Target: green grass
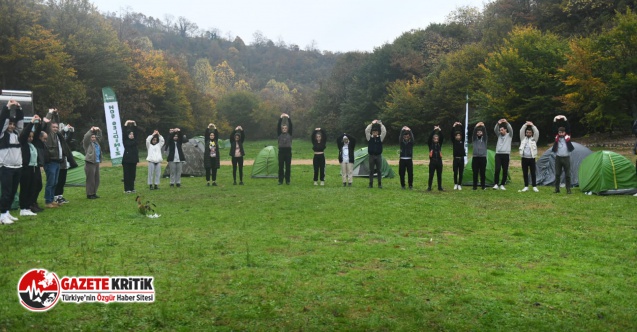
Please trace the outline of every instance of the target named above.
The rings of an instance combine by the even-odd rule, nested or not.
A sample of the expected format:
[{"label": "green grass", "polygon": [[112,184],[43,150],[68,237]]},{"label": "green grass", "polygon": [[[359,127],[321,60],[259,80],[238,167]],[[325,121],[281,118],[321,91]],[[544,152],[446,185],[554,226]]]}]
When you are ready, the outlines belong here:
[{"label": "green grass", "polygon": [[[0,228],[0,330],[202,330],[421,331],[425,330],[534,331],[633,331],[637,325],[637,218],[634,213],[636,198],[585,196],[576,188],[573,195],[554,195],[548,187],[541,187],[541,193],[519,193],[522,172],[514,167],[509,191],[452,191],[451,167],[444,167],[444,192],[425,192],[426,166],[415,166],[415,191],[401,191],[398,179],[384,179],[382,190],[366,188],[367,179],[357,178],[352,188],[341,188],[338,166],[328,166],[326,187],[313,187],[311,166],[293,166],[291,185],[278,186],[275,179],[250,179],[248,166],[245,186],[232,186],[230,167],[221,166],[217,187],[206,187],[203,178],[183,178],[183,188],[169,188],[164,178],[159,192],[146,190],[146,167],[139,167],[136,185],[145,198],[156,204],[160,219],[149,219],[137,214],[133,196],[123,194],[121,168],[103,168],[98,200],[86,200],[83,188],[66,188],[65,196],[72,203]],[[105,276],[154,275],[157,301],[151,304],[81,304],[59,303],[47,313],[31,313],[19,305],[16,289],[20,276],[31,268],[45,268],[61,276]]]}]

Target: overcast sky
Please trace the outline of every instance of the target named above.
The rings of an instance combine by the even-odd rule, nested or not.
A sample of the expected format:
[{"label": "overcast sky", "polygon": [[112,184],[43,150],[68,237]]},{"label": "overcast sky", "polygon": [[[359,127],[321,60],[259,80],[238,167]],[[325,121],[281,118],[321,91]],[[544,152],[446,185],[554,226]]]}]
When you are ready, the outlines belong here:
[{"label": "overcast sky", "polygon": [[276,43],[280,40],[288,44],[295,44],[303,49],[314,42],[316,48],[322,51],[342,52],[353,51],[370,51],[386,43],[391,43],[404,32],[419,28],[424,29],[431,23],[443,23],[447,15],[458,7],[469,6],[478,7],[481,11],[486,0],[316,0],[312,1],[296,0],[228,0],[224,1],[198,0],[91,0],[100,12],[137,12],[163,20],[169,14],[175,19],[182,16],[198,25],[199,29],[217,29],[224,38],[240,36],[246,44],[252,44],[254,32],[260,31],[262,35]]}]

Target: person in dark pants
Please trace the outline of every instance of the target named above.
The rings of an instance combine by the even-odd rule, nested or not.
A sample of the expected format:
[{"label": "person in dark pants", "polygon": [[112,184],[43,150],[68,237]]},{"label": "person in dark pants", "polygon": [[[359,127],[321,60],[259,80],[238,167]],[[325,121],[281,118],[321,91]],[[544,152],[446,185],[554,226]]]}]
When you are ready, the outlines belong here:
[{"label": "person in dark pants", "polygon": [[524,187],[520,192],[524,192],[528,191],[529,181],[529,171],[531,175],[531,183],[534,192],[540,192],[536,185],[536,167],[537,147],[537,141],[539,138],[539,131],[536,126],[534,126],[532,122],[527,121],[522,127],[520,131],[520,141],[521,141],[519,149],[523,173]]},{"label": "person in dark pants", "polygon": [[368,140],[369,175],[369,188],[373,188],[373,178],[375,171],[377,174],[378,188],[382,190],[382,162],[383,142],[386,135],[386,129],[380,120],[373,120],[372,123],[367,126],[365,130],[366,139]]},{"label": "person in dark pants", "polygon": [[478,175],[480,178],[480,183],[482,190],[485,190],[487,155],[487,146],[488,138],[485,126],[483,122],[478,122],[473,131],[472,141],[473,147],[472,167],[473,175],[473,190],[477,190],[478,180]]},{"label": "person in dark pants", "polygon": [[60,140],[59,129],[59,116],[57,116],[58,110],[56,109],[49,109],[47,116],[43,120],[45,124],[43,128],[47,133],[46,149],[47,148],[46,160],[44,168],[46,174],[45,195],[45,207],[50,208],[56,208],[60,206],[55,200],[55,190],[57,185],[61,163],[64,162],[64,157],[62,143]]},{"label": "person in dark pants", "polygon": [[38,164],[38,150],[33,143],[36,136],[40,134],[40,118],[37,114],[32,117],[32,122],[25,125],[23,130],[19,137],[19,141],[21,146],[22,158],[22,165],[20,181],[19,201],[20,207],[20,216],[36,216],[37,214],[31,209],[37,198],[36,191],[37,185],[36,181],[39,179],[41,187],[41,179],[40,170]]},{"label": "person in dark pants", "polygon": [[127,120],[125,123],[125,129],[123,142],[125,150],[122,161],[124,180],[124,193],[135,193],[135,184],[137,163],[139,162],[139,157],[137,137],[137,126],[135,121],[131,120]]},{"label": "person in dark pants", "polygon": [[213,123],[210,123],[205,131],[204,138],[204,154],[203,158],[204,162],[204,167],[206,171],[206,176],[207,186],[211,186],[211,178],[212,180],[212,186],[217,186],[216,180],[217,178],[217,172],[220,167],[220,159],[218,141],[218,131],[216,127]]},{"label": "person in dark pants", "polygon": [[570,125],[568,122],[566,117],[562,115],[559,115],[554,118],[553,125],[553,132],[556,134],[554,143],[552,148],[552,152],[555,153],[555,193],[560,193],[561,174],[563,170],[565,174],[566,189],[567,194],[571,194],[571,166],[570,155],[574,148],[570,140]]},{"label": "person in dark pants", "polygon": [[443,167],[442,160],[441,147],[443,142],[443,138],[441,135],[441,130],[439,126],[435,126],[431,133],[429,137],[428,143],[429,147],[429,175],[428,186],[427,191],[431,191],[433,181],[434,173],[436,173],[437,177],[438,191],[444,191],[442,184],[442,171]]},{"label": "person in dark pants", "polygon": [[[34,199],[34,203],[31,205],[30,210],[35,213],[43,212],[43,209],[39,205],[37,201],[39,196],[42,191],[43,187],[42,175],[47,157],[48,152],[46,147],[46,143],[48,139],[48,134],[43,130],[41,125],[38,131],[36,128],[35,138],[33,144],[36,148],[38,152],[38,156],[37,160],[39,171],[34,174],[35,178]],[[42,120],[39,124],[42,125]]]},{"label": "person in dark pants", "polygon": [[[494,180],[495,184],[493,188],[494,189],[506,190],[505,185],[508,179],[508,170],[510,161],[511,143],[512,143],[513,131],[511,126],[506,119],[500,119],[494,129],[497,139],[495,159],[495,169]],[[499,187],[498,186],[500,171],[502,171],[502,178]]]},{"label": "person in dark pants", "polygon": [[462,184],[466,153],[465,148],[465,138],[462,133],[463,129],[461,122],[455,122],[453,126],[452,131],[451,138],[453,146],[453,166],[454,190],[462,190]]},{"label": "person in dark pants", "polygon": [[292,122],[288,114],[284,113],[279,118],[277,127],[278,141],[278,159],[279,163],[278,174],[278,184],[282,185],[284,177],[286,184],[290,185],[291,171],[292,147],[292,137],[293,131]]},{"label": "person in dark pants", "polygon": [[102,156],[100,142],[102,134],[100,127],[93,126],[85,134],[82,142],[85,153],[85,164],[86,186],[85,184],[86,194],[88,199],[98,199],[97,191],[98,191],[100,183],[100,163],[102,160]]},{"label": "person in dark pants", "polygon": [[324,187],[325,173],[325,158],[324,151],[326,148],[326,142],[327,138],[325,130],[316,127],[311,136],[311,139],[313,146],[312,148],[314,152],[313,162],[314,174],[313,181],[314,179],[314,185],[318,185],[319,176],[320,174],[320,185]]},{"label": "person in dark pants", "polygon": [[170,187],[181,187],[181,177],[183,165],[186,161],[185,155],[182,148],[183,143],[188,142],[187,136],[183,134],[179,128],[169,129],[169,139],[165,144],[164,148],[168,153],[167,159],[169,167],[170,177]]},{"label": "person in dark pants", "polygon": [[399,140],[400,151],[399,168],[399,172],[401,187],[403,190],[406,188],[405,177],[406,172],[408,180],[407,183],[411,191],[413,188],[413,154],[414,138],[413,131],[409,127],[405,126],[401,129]]},{"label": "person in dark pants", "polygon": [[2,128],[0,132],[0,183],[1,187],[0,204],[0,224],[11,224],[19,219],[10,214],[10,209],[17,191],[20,181],[22,162],[22,154],[19,136],[23,128],[23,120],[24,116],[20,104],[14,100],[10,100],[0,113],[0,124]]},{"label": "person in dark pants", "polygon": [[231,144],[229,153],[232,158],[233,176],[233,185],[237,184],[236,178],[237,172],[237,167],[239,172],[239,185],[243,185],[243,158],[245,154],[243,144],[245,138],[245,134],[241,126],[237,126],[231,135],[230,140]]}]

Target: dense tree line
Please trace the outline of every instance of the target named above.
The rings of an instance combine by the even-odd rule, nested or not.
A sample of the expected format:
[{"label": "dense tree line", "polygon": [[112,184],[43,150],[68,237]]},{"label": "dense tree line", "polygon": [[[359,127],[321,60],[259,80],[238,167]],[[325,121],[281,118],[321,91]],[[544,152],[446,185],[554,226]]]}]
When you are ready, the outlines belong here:
[{"label": "dense tree line", "polygon": [[381,118],[392,135],[405,124],[423,133],[438,124],[448,127],[455,121],[464,119],[465,95],[469,96],[472,121],[494,122],[503,116],[515,124],[529,120],[545,128],[556,113],[569,114],[577,133],[623,131],[637,114],[637,20],[634,0],[494,0],[483,8],[461,7],[449,14],[445,22],[403,33],[392,43],[379,46],[372,52],[333,53],[319,50],[313,45],[303,48],[280,41],[274,42],[257,31],[252,44],[246,45],[240,36],[224,38],[216,29],[203,30],[185,17],[157,19],[140,13],[99,13],[89,0],[0,0],[0,10],[6,18],[0,28],[0,84],[3,89],[34,90],[36,112],[43,114],[50,107],[57,107],[67,122],[100,126],[104,121],[101,88],[110,85],[117,93],[122,118],[134,118],[143,130],[163,130],[177,126],[198,135],[203,131],[202,123],[215,122],[223,133],[240,124],[255,138],[272,137],[273,125],[281,112],[290,113],[295,119],[296,133],[307,133],[317,125],[331,132],[347,132],[361,136],[365,124],[376,118]]}]

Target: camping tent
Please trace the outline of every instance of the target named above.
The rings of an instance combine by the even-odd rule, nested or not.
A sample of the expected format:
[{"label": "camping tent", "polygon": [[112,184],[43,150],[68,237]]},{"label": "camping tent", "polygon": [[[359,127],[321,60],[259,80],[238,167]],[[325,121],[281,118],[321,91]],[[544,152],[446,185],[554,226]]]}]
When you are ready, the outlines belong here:
[{"label": "camping tent", "polygon": [[621,155],[611,151],[599,151],[589,155],[581,162],[579,170],[580,189],[584,192],[589,192],[601,195],[624,194],[633,194],[637,193],[637,174],[634,166],[630,160]]},{"label": "camping tent", "polygon": [[[182,144],[182,148],[186,161],[182,166],[182,176],[205,176],[205,170],[203,161],[204,147],[204,140],[203,136],[192,137],[188,142]],[[164,177],[170,177],[170,170],[168,165],[164,172]],[[167,155],[167,151],[164,149],[164,155]],[[166,142],[166,144],[170,144],[170,142]]]},{"label": "camping tent", "polygon": [[[353,170],[352,175],[359,177],[369,177],[370,170],[369,169],[369,159],[368,157],[367,148],[361,148],[355,152],[355,158]],[[393,170],[389,165],[383,155],[382,158],[382,165],[381,170],[382,176],[388,178],[392,178],[396,176]]]},{"label": "camping tent", "polygon": [[[544,185],[549,186],[554,184],[555,178],[555,155],[550,148],[536,161],[537,185]],[[578,143],[573,142],[574,149],[571,153],[570,159],[571,165],[571,186],[579,186],[579,180],[578,173],[581,162],[589,155],[593,152],[586,147]],[[562,172],[561,183],[565,183],[565,174]]]},{"label": "camping tent", "polygon": [[278,157],[277,150],[272,146],[267,146],[261,150],[254,160],[252,168],[252,178],[278,178]]},{"label": "camping tent", "polygon": [[[485,174],[485,186],[489,187],[494,185],[495,167],[495,152],[492,150],[487,150],[487,162]],[[470,158],[466,166],[463,174],[463,178],[462,185],[469,186],[473,186],[473,181],[472,158]],[[511,181],[510,171],[507,177],[507,184]],[[480,180],[478,176],[478,183]]]},{"label": "camping tent", "polygon": [[66,182],[65,186],[85,186],[86,178],[84,167],[85,163],[85,156],[81,153],[76,151],[72,151],[75,160],[78,165],[78,167],[71,169],[67,170],[67,175]]}]

